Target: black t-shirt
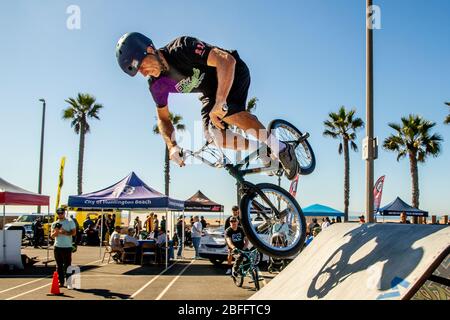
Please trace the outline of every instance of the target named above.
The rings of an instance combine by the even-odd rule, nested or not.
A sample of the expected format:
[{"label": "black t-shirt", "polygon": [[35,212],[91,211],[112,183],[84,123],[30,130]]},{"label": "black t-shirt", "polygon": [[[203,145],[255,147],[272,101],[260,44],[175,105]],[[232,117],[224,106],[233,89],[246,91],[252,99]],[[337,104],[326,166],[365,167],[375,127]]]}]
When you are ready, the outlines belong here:
[{"label": "black t-shirt", "polygon": [[242,250],[244,247],[244,242],[245,234],[242,228],[243,227],[238,226],[236,230],[234,230],[230,227],[226,229],[225,234],[226,237],[231,239],[232,243],[239,249]]},{"label": "black t-shirt", "polygon": [[[203,97],[214,97],[217,89],[217,75],[216,68],[207,65],[208,56],[210,52],[214,47],[193,37],[183,36],[176,39],[164,47],[159,49],[169,65],[169,70],[160,74],[157,78],[151,77],[149,80],[149,88],[157,107],[165,107],[168,103],[168,97],[170,93],[194,93],[198,92],[203,94]],[[236,58],[237,66],[241,61],[236,51],[220,49],[231,54]]]}]

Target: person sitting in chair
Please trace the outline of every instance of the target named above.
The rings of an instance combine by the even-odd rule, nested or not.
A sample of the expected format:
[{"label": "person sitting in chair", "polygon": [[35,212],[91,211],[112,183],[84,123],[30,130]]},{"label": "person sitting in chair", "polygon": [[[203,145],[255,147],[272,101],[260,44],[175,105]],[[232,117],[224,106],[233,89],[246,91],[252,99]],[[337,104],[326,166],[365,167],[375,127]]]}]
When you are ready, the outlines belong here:
[{"label": "person sitting in chair", "polygon": [[121,259],[122,254],[124,250],[120,241],[120,237],[121,227],[119,226],[115,226],[114,231],[111,236],[110,239],[110,243],[111,251],[115,254],[111,257],[115,260],[113,261],[119,262]]}]

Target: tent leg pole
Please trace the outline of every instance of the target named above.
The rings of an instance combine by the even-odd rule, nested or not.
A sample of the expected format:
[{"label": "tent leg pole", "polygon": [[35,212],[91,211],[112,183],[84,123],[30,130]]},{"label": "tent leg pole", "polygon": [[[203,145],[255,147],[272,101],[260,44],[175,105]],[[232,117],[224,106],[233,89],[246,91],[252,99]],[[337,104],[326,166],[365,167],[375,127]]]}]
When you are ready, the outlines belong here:
[{"label": "tent leg pole", "polygon": [[183,219],[181,221],[182,228],[181,233],[182,233],[182,237],[180,237],[184,240],[181,243],[181,259],[185,260],[184,259],[184,246],[186,245],[185,242],[184,229],[185,228],[184,223],[184,210],[183,213],[182,217]]},{"label": "tent leg pole", "polygon": [[[48,229],[47,240],[47,249],[46,251],[47,255],[47,259],[46,261],[48,262],[50,258],[49,257],[50,238],[51,228],[51,223]],[[50,218],[50,205],[48,205],[47,208],[47,216],[49,220]]]},{"label": "tent leg pole", "polygon": [[6,264],[6,229],[5,231],[6,216],[5,203],[3,206],[3,224],[2,228],[3,246],[2,250],[3,258],[3,263]]},{"label": "tent leg pole", "polygon": [[103,218],[104,214],[103,213],[103,208],[101,211],[101,226],[100,230],[101,228],[100,237],[100,243],[99,250],[100,248],[99,254],[99,258],[101,258],[101,254],[103,238],[103,225],[104,223]]},{"label": "tent leg pole", "polygon": [[[166,243],[165,248],[166,252],[165,257],[165,267],[167,271],[168,265],[168,249],[167,232],[167,223],[166,221],[165,228],[165,245]],[[166,220],[168,217],[168,212],[166,209]]]}]

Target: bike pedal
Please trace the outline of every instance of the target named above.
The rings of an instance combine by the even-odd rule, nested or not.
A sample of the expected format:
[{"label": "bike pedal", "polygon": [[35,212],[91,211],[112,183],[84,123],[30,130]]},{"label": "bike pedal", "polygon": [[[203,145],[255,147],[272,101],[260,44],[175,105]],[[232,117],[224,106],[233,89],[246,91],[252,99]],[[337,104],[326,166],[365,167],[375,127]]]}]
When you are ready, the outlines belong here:
[{"label": "bike pedal", "polygon": [[303,142],[309,138],[310,136],[311,135],[307,132],[303,134],[298,141],[299,142]]}]

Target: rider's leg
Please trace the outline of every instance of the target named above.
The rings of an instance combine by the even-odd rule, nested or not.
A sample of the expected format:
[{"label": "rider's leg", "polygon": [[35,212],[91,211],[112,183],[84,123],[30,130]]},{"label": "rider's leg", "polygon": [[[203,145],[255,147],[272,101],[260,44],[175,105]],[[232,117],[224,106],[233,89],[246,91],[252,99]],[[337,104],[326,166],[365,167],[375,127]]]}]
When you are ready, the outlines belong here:
[{"label": "rider's leg", "polygon": [[258,119],[255,115],[253,115],[247,111],[242,111],[226,117],[222,120],[227,124],[235,126],[242,130],[248,134],[254,136],[258,141],[263,143],[270,147],[274,155],[278,158],[278,154],[286,148],[286,144],[278,140],[273,134],[269,134],[265,127]]},{"label": "rider's leg", "polygon": [[242,263],[244,258],[242,254],[241,253],[237,255],[235,255],[235,261],[233,265],[232,272],[233,276],[234,274],[235,276],[239,269],[239,267]]},{"label": "rider's leg", "polygon": [[[260,123],[256,116],[253,115],[246,111],[241,111],[229,115],[222,119],[226,123],[229,125],[233,125],[239,128],[248,134],[254,136],[259,141],[266,144],[271,150],[271,156],[274,157],[280,161],[285,171],[286,176],[290,180],[294,179],[298,171],[298,166],[297,159],[294,148],[290,145],[280,141],[272,134],[268,132],[264,126]],[[267,159],[267,153],[261,157]]]}]

